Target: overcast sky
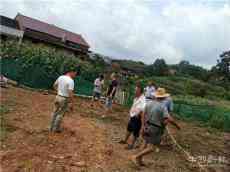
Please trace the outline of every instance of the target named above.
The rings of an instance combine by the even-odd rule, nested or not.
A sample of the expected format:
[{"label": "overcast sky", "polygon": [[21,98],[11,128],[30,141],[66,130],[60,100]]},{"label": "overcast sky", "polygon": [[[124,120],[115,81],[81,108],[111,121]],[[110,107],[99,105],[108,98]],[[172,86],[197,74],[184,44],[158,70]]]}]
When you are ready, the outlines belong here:
[{"label": "overcast sky", "polygon": [[230,49],[230,0],[1,0],[1,9],[0,14],[14,18],[18,12],[23,14],[58,26],[71,31],[82,34],[91,47],[91,50],[106,55],[116,58],[139,60],[149,64],[154,62],[156,58],[160,57],[165,59],[167,63],[172,64],[177,63],[182,60],[188,60],[192,63],[207,67],[215,64],[220,53]]}]

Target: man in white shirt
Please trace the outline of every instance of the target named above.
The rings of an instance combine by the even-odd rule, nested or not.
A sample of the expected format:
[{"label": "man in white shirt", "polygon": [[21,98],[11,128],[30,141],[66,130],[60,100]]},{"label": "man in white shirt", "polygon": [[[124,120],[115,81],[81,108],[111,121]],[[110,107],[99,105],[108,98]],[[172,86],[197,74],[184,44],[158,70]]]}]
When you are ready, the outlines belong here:
[{"label": "man in white shirt", "polygon": [[104,83],[104,76],[102,75],[100,75],[94,82],[93,98],[93,100],[98,99],[100,99],[102,90],[102,87]]},{"label": "man in white shirt", "polygon": [[143,113],[145,106],[145,96],[141,93],[143,93],[143,90],[139,82],[138,82],[136,86],[135,94],[136,94],[134,99],[133,104],[130,110],[130,117],[127,128],[127,132],[124,140],[123,140],[118,143],[125,144],[126,144],[130,136],[133,135],[133,139],[130,145],[129,143],[127,149],[133,149],[136,141],[139,136],[141,127],[141,122],[142,124],[141,118],[141,114]]},{"label": "man in white shirt", "polygon": [[154,96],[156,89],[153,82],[151,81],[150,81],[145,89],[145,96],[147,100],[150,100],[154,99]]},{"label": "man in white shirt", "polygon": [[70,70],[61,76],[55,81],[54,85],[54,89],[57,90],[57,95],[54,103],[55,107],[54,111],[52,115],[52,118],[50,126],[50,131],[53,132],[61,132],[61,128],[60,128],[62,120],[66,111],[67,111],[68,106],[69,104],[70,109],[73,110],[73,104],[74,86],[74,79],[77,75],[79,73],[75,70]]}]

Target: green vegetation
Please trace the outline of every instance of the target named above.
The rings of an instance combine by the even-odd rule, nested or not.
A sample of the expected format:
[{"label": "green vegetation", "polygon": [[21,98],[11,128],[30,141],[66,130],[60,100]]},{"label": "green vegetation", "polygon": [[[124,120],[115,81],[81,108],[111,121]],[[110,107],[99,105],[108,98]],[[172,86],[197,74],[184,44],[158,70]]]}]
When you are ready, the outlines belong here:
[{"label": "green vegetation", "polygon": [[24,43],[19,46],[13,42],[6,42],[3,44],[1,44],[1,58],[2,56],[1,63],[2,65],[1,72],[8,77],[16,81],[20,84],[23,84],[30,87],[37,88],[48,89],[52,88],[53,83],[59,75],[63,74],[67,69],[72,68],[81,69],[81,76],[77,78],[77,81],[82,83],[77,86],[76,91],[80,91],[84,94],[91,94],[92,86],[92,82],[98,73],[95,69],[93,65],[87,61],[83,61],[80,56],[77,58],[72,55],[67,55],[61,52],[57,52],[55,49],[46,47],[41,47],[38,45],[33,45],[28,43]]},{"label": "green vegetation", "polygon": [[175,104],[174,111],[177,117],[187,120],[199,121],[207,126],[208,126],[219,129],[223,131],[230,131],[230,106],[225,106],[220,100],[215,102],[205,98],[201,98],[193,96],[174,96],[174,102]]},{"label": "green vegetation", "polygon": [[228,90],[230,90],[230,50],[225,52],[224,52],[220,55],[220,59],[217,60],[217,65],[212,67],[211,71],[210,72],[210,81],[208,82],[212,82],[212,84],[220,85]]},{"label": "green vegetation", "polygon": [[[128,65],[128,70],[139,76],[146,79],[150,77],[161,77],[165,76],[163,80],[173,80],[175,81],[187,79],[188,81],[191,80],[191,84],[196,84],[192,86],[188,83],[189,86],[198,89],[197,95],[202,97],[206,95],[205,90],[207,90],[207,86],[209,87],[212,86],[214,91],[218,91],[221,87],[224,94],[230,91],[230,50],[221,54],[216,66],[213,66],[211,70],[208,70],[196,65],[191,64],[187,61],[182,61],[178,64],[170,65],[166,64],[165,60],[161,58],[156,59],[152,65],[146,65],[141,63],[128,60],[116,60],[121,69],[126,69]],[[229,100],[229,95],[224,97],[224,98]],[[163,83],[167,85],[167,83]],[[208,88],[208,89],[212,89],[212,88]],[[142,73],[139,72],[142,71]]]},{"label": "green vegetation", "polygon": [[118,64],[120,69],[122,69],[126,71],[129,71],[135,73],[139,75],[143,75],[141,74],[145,73],[145,67],[146,65],[142,62],[138,62],[130,60],[114,60],[111,62],[116,63]]},{"label": "green vegetation", "polygon": [[148,76],[152,76],[154,74],[156,76],[166,76],[168,75],[168,71],[169,69],[164,59],[156,59],[154,63],[153,64],[146,67],[146,75]]}]

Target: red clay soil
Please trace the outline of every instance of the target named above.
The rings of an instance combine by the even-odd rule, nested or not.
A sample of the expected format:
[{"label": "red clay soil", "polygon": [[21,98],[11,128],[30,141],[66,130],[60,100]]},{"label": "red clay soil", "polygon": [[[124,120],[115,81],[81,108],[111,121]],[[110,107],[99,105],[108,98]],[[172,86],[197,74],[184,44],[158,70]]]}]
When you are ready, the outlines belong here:
[{"label": "red clay soil", "polygon": [[[25,90],[21,88],[9,87],[11,88],[1,90],[1,105],[9,111],[3,114],[4,125],[0,125],[5,132],[1,140],[1,148],[0,155],[2,168],[1,172],[84,172],[88,171],[97,172],[128,172],[139,171],[150,172],[154,171],[159,172],[195,172],[200,170],[197,166],[195,162],[189,162],[181,151],[172,146],[162,146],[159,152],[155,152],[145,158],[146,162],[146,166],[140,168],[135,166],[130,160],[130,156],[139,151],[138,147],[131,151],[124,149],[124,146],[117,143],[124,136],[128,119],[128,109],[115,105],[112,114],[106,114],[105,113],[103,104],[86,99],[76,98],[74,111],[66,114],[63,124],[64,132],[57,134],[48,133],[48,128],[54,100],[54,95],[46,95],[40,92]],[[223,133],[202,127],[196,123],[178,121],[182,127],[182,131],[178,131],[172,127],[170,127],[174,136],[180,145],[187,151],[191,152],[194,157],[205,156],[224,157],[229,161],[230,153],[230,133]],[[218,171],[216,172],[228,171],[229,163],[215,163],[205,167],[206,170],[211,172]],[[100,117],[106,115],[105,118]],[[141,144],[141,139],[138,144]]]}]

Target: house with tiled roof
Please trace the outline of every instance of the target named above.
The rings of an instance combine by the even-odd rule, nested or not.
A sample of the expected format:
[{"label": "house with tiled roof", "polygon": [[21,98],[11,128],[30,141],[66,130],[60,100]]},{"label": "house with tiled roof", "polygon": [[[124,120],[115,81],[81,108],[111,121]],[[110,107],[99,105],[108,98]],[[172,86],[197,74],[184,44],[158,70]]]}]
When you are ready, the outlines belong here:
[{"label": "house with tiled roof", "polygon": [[20,30],[24,31],[24,38],[22,39],[30,40],[35,43],[42,43],[53,46],[54,47],[58,49],[68,50],[68,51],[73,53],[76,54],[87,54],[89,50],[90,46],[80,34],[74,33],[64,29],[58,27],[52,24],[47,23],[21,14],[17,14],[16,18],[15,16],[15,20],[18,23]]}]

